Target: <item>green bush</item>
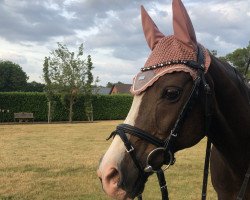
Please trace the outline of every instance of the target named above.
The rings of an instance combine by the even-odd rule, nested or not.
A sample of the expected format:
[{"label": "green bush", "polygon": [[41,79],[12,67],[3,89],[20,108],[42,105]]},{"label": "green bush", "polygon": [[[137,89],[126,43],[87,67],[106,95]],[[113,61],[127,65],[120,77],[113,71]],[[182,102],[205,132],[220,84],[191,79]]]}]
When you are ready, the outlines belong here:
[{"label": "green bush", "polygon": [[[14,114],[12,113],[19,112],[30,112],[34,113],[35,120],[38,121],[45,121],[47,117],[47,99],[45,94],[43,93],[21,93],[15,92],[13,93],[0,93],[0,108],[2,112],[0,117],[1,121],[13,121],[14,119]],[[9,113],[7,113],[7,110],[9,110]]]},{"label": "green bush", "polygon": [[[30,112],[34,113],[35,121],[47,121],[48,104],[47,99],[45,93],[0,93],[0,110],[1,108],[0,117],[0,121],[14,121],[14,113],[19,112]],[[93,95],[93,104],[94,120],[105,120],[124,119],[126,116],[132,103],[132,96],[128,95]],[[57,95],[55,99],[55,110],[51,121],[68,121],[68,113],[67,102],[65,106],[61,101],[61,95]],[[73,118],[74,121],[79,121],[86,120],[84,105],[84,95],[79,95],[73,108],[74,113]],[[6,111],[9,110],[9,112]]]},{"label": "green bush", "polygon": [[132,103],[132,96],[128,95],[102,95],[100,96],[94,96],[93,101],[94,119],[97,120],[107,119],[111,120],[116,119],[124,119],[127,115]]}]

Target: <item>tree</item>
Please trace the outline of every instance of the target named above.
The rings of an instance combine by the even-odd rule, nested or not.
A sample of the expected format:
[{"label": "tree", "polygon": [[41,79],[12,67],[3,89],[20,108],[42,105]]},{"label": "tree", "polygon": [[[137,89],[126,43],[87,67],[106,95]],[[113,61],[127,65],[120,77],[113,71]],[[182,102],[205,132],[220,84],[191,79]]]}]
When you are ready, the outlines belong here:
[{"label": "tree", "polygon": [[125,84],[119,81],[115,83],[109,82],[107,83],[106,87],[111,88],[113,87],[113,85],[121,84]]},{"label": "tree", "polygon": [[[218,54],[217,50],[211,50],[210,52],[213,56],[217,57]],[[226,62],[227,62],[227,59],[225,57],[221,56],[218,57],[221,61]]]},{"label": "tree", "polygon": [[217,50],[212,50],[210,51],[212,55],[217,56]]},{"label": "tree", "polygon": [[90,54],[89,56],[88,54],[87,61],[87,73],[86,71],[87,79],[86,84],[84,90],[85,88],[85,112],[88,119],[88,121],[93,121],[93,114],[92,97],[92,85],[94,80],[92,72],[93,66],[93,65]]},{"label": "tree", "polygon": [[[79,46],[77,54],[68,50],[67,46],[60,43],[58,43],[58,48],[50,53],[52,55],[49,57],[45,57],[43,70],[44,74],[44,79],[46,83],[45,91],[47,92],[47,96],[49,101],[53,101],[53,97],[55,93],[62,93],[62,101],[65,105],[70,104],[68,105],[69,113],[69,121],[72,122],[73,112],[73,106],[76,101],[77,96],[79,93],[87,91],[85,88],[88,83],[92,81],[93,77],[87,75],[89,74],[88,69],[91,73],[93,66],[92,65],[88,68],[83,57],[83,43]],[[88,59],[92,63],[89,55]]]},{"label": "tree", "polygon": [[10,61],[0,61],[0,91],[3,92],[19,91],[23,91],[27,83],[28,77],[27,75],[18,64],[16,64]]},{"label": "tree", "polygon": [[[248,46],[244,48],[239,48],[234,51],[233,52],[226,55],[225,58],[228,62],[232,63],[233,66],[237,68],[238,71],[244,75],[247,68],[250,64],[250,41],[248,45]],[[250,75],[249,70],[245,73],[247,74],[247,78],[250,78]]]},{"label": "tree", "polygon": [[55,101],[54,102],[55,95],[53,89],[53,85],[50,79],[49,68],[49,58],[47,57],[46,56],[44,61],[43,68],[43,77],[46,84],[45,85],[44,90],[46,93],[46,94],[48,101],[48,123],[51,123],[54,111]]},{"label": "tree", "polygon": [[25,87],[24,90],[26,92],[43,92],[44,90],[45,84],[39,83],[35,81],[31,81],[33,82],[28,82]]}]

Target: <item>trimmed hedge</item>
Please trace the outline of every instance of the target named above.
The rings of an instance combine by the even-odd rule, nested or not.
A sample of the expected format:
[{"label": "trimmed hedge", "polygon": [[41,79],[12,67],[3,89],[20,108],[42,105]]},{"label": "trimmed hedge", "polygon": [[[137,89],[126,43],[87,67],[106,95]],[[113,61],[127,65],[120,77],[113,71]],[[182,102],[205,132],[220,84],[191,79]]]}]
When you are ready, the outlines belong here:
[{"label": "trimmed hedge", "polygon": [[[22,93],[17,92],[13,93],[0,93],[0,110],[1,108],[0,117],[0,121],[14,121],[14,113],[19,112],[30,112],[34,113],[35,121],[47,121],[48,104],[47,99],[45,93]],[[107,120],[124,119],[126,116],[131,106],[133,97],[130,95],[93,95],[93,106],[94,120]],[[68,109],[62,104],[60,95],[57,95],[55,102],[55,109],[52,121],[68,121]],[[80,121],[87,120],[84,110],[84,95],[79,95],[75,104],[73,108],[73,121]],[[9,110],[9,112],[6,111]]]}]

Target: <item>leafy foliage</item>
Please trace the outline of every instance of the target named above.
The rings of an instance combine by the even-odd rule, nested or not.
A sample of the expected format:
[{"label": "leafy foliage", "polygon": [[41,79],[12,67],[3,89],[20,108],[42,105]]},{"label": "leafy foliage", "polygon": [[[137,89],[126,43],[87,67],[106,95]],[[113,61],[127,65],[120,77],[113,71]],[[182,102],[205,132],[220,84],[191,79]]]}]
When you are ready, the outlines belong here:
[{"label": "leafy foliage", "polygon": [[22,91],[24,91],[27,83],[28,77],[26,74],[19,65],[14,63],[10,61],[0,61],[0,92]]},{"label": "leafy foliage", "polygon": [[[232,63],[240,72],[240,73],[245,74],[246,67],[250,64],[250,41],[248,45],[248,46],[244,48],[239,48],[237,49],[233,52],[226,55],[225,58],[228,62]],[[250,72],[248,69],[247,76],[249,79],[250,77]]]},{"label": "leafy foliage", "polygon": [[85,112],[88,119],[88,121],[93,121],[93,113],[92,96],[92,84],[94,80],[92,72],[93,66],[93,65],[90,54],[89,56],[88,54],[87,63],[87,73],[86,71],[87,79],[86,84],[84,90],[85,88]]},{"label": "leafy foliage", "polygon": [[106,84],[106,87],[111,88],[113,87],[113,85],[125,84],[119,81],[115,83],[109,82]]},{"label": "leafy foliage", "polygon": [[133,97],[134,96],[128,95],[96,95],[98,96],[93,96],[93,104],[94,120],[101,120],[105,119],[107,120],[124,119],[127,115],[132,103]]},{"label": "leafy foliage", "polygon": [[49,102],[53,102],[53,97],[55,93],[62,93],[62,98],[61,98],[63,105],[67,106],[69,113],[69,121],[72,122],[73,112],[73,105],[75,104],[78,94],[82,93],[86,91],[91,91],[91,84],[93,81],[93,76],[91,72],[93,68],[92,62],[90,56],[88,56],[88,61],[87,65],[83,56],[83,44],[80,45],[77,53],[70,52],[66,45],[58,43],[58,48],[51,52],[51,57],[45,57],[43,72],[44,72],[44,79],[46,83],[46,89],[47,95]]},{"label": "leafy foliage", "polygon": [[45,84],[39,83],[35,81],[31,81],[33,82],[28,82],[26,85],[25,89],[23,90],[26,92],[44,92]]},{"label": "leafy foliage", "polygon": [[[36,122],[37,121],[44,121],[44,116],[46,116],[46,112],[47,108],[46,103],[47,105],[47,100],[45,94],[43,93],[37,93],[11,92],[12,93],[6,92],[2,92],[4,93],[0,93],[0,109],[5,111],[1,113],[0,112],[2,120],[0,121],[13,121],[14,114],[12,113],[19,112],[30,112],[34,113]],[[8,114],[6,111],[9,110]]]},{"label": "leafy foliage", "polygon": [[[5,111],[4,113],[0,113],[0,119],[4,118],[4,121],[13,121],[13,117],[15,112],[30,112],[34,113],[35,121],[47,121],[48,101],[47,97],[45,93],[28,93],[18,92],[10,93],[4,92],[0,94],[0,109]],[[123,119],[126,117],[129,110],[131,106],[133,97],[130,95],[92,95],[93,116],[93,120],[108,120]],[[55,93],[53,103],[54,101],[54,110],[53,121],[67,121],[68,117],[68,111],[62,103],[61,101],[62,95]],[[86,98],[84,95],[78,95],[75,103],[73,107],[73,120],[80,121],[87,119],[84,106]],[[70,101],[66,101],[66,105],[67,107]],[[7,109],[9,112],[7,113]]]}]

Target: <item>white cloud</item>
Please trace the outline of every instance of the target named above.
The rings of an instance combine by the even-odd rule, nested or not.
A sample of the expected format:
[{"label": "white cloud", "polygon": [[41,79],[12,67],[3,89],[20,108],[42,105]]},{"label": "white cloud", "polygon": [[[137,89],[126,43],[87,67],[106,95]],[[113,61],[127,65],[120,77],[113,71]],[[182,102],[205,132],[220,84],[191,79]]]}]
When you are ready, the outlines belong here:
[{"label": "white cloud", "polygon": [[[0,59],[6,59],[11,60],[20,64],[31,80],[41,81],[43,60],[45,56],[48,56],[50,51],[57,47],[56,42],[63,42],[72,50],[77,49],[80,43],[84,43],[86,55],[91,53],[95,68],[94,74],[99,76],[104,86],[108,81],[112,82],[121,81],[128,83],[132,82],[132,78],[139,70],[143,66],[150,51],[145,41],[141,26],[140,11],[140,5],[143,4],[154,20],[161,31],[166,34],[172,34],[172,20],[171,1],[167,1],[163,3],[159,0],[150,1],[142,0],[136,0],[129,3],[127,1],[107,0],[48,0],[26,1],[11,0],[0,3]],[[248,44],[250,32],[250,26],[247,24],[250,19],[250,1],[240,0],[183,0],[190,15],[196,31],[198,40],[206,47],[211,50],[216,49],[221,56],[231,52],[235,49],[243,47]]]}]

